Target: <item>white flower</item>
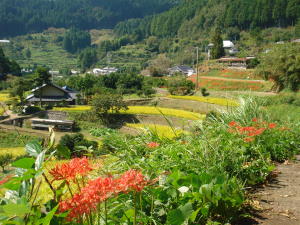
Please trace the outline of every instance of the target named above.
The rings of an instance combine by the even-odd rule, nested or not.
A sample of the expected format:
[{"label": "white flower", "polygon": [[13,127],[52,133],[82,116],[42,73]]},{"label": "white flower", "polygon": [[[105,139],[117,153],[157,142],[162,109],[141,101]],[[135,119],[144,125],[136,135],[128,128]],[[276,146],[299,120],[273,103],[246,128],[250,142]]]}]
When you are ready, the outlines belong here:
[{"label": "white flower", "polygon": [[189,188],[185,186],[183,186],[179,188],[178,191],[182,194],[183,194],[189,191]]}]

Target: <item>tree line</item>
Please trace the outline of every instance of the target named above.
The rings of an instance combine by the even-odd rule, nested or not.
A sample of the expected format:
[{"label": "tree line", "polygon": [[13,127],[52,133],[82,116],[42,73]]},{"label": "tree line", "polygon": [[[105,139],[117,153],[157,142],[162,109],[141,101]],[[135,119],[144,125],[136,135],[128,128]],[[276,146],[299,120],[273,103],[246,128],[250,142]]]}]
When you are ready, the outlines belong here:
[{"label": "tree line", "polygon": [[131,19],[127,21],[123,21],[116,25],[115,30],[117,34],[122,35],[134,34],[144,38],[152,35],[162,37],[171,37],[179,34],[185,36],[201,32],[206,32],[217,26],[226,28],[231,27],[235,27],[241,30],[250,29],[265,28],[274,26],[283,27],[295,24],[300,17],[300,0],[237,0],[233,1],[229,0],[187,0],[182,5],[176,6],[166,12],[141,19]]},{"label": "tree line", "polygon": [[0,80],[5,78],[7,74],[20,75],[21,75],[21,69],[17,62],[6,57],[1,47],[0,50]]},{"label": "tree line", "polygon": [[161,12],[168,9],[178,2],[174,0],[109,0],[58,0],[54,1],[42,0],[2,0],[0,3],[0,30],[6,32],[1,32],[0,36],[4,36],[6,37],[29,33],[39,32],[50,27],[67,28],[75,27],[81,29],[112,28],[119,22],[131,18],[140,18],[152,14]]}]

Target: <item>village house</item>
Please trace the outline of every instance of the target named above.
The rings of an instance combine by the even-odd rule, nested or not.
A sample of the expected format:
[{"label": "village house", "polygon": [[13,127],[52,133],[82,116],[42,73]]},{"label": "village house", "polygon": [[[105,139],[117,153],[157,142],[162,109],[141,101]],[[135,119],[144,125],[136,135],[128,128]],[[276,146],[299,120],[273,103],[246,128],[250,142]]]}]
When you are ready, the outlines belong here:
[{"label": "village house", "polygon": [[117,68],[113,67],[107,67],[103,68],[94,68],[93,70],[93,74],[98,75],[106,75],[117,72],[118,70]]},{"label": "village house", "polygon": [[176,73],[180,73],[187,76],[191,76],[191,75],[195,74],[195,70],[192,68],[188,66],[180,65],[182,66],[175,66],[171,68],[168,69],[169,73],[169,75],[175,75]]},{"label": "village house", "polygon": [[41,102],[43,104],[51,105],[55,105],[59,103],[64,103],[70,105],[75,104],[75,101],[78,93],[75,91],[66,86],[62,88],[54,84],[50,83],[48,84],[43,84],[43,85],[32,90],[32,94],[27,97],[26,99],[27,103],[32,104],[37,104]]}]

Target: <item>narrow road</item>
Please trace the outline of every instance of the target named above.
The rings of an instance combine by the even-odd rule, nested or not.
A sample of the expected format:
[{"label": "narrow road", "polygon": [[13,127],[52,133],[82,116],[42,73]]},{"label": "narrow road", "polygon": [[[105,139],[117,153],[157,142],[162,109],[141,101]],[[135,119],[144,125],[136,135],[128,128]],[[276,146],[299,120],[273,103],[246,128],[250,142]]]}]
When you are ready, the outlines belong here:
[{"label": "narrow road", "polygon": [[[251,80],[243,79],[227,78],[220,77],[208,76],[201,76],[200,74],[199,78],[200,80],[203,79],[213,80],[226,81],[240,82],[253,83],[264,83],[268,81],[262,80]],[[187,78],[190,80],[194,80],[196,79],[196,75],[193,75]]]},{"label": "narrow road", "polygon": [[269,225],[300,225],[300,156],[297,156],[297,159],[293,162],[289,162],[278,166],[279,175],[275,180],[257,193],[257,199],[260,203],[260,205],[263,209],[262,213],[258,215],[257,222],[256,224]]}]

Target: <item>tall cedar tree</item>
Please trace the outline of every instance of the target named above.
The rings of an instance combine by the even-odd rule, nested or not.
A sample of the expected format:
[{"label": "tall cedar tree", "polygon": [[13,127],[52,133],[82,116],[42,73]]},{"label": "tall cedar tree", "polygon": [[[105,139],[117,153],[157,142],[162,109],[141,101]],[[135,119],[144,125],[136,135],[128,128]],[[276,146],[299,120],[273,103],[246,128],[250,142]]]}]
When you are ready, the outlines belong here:
[{"label": "tall cedar tree", "polygon": [[219,28],[218,27],[215,31],[214,36],[213,34],[212,42],[214,45],[211,52],[212,59],[217,59],[225,55],[225,51],[223,47],[223,40],[221,36],[221,32]]}]

